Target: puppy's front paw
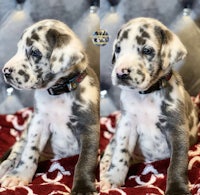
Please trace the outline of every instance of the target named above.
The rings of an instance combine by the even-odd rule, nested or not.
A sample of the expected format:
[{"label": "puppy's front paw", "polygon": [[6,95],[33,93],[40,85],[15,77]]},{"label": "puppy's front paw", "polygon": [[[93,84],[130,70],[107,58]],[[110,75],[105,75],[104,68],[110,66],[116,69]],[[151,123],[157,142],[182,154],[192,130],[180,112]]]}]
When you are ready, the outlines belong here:
[{"label": "puppy's front paw", "polygon": [[98,193],[96,192],[71,192],[71,195],[98,195]]},{"label": "puppy's front paw", "polygon": [[2,187],[12,187],[21,186],[28,185],[29,181],[27,179],[19,177],[20,176],[14,175],[6,175],[0,180],[1,186]]},{"label": "puppy's front paw", "polygon": [[81,180],[77,181],[76,181],[72,189],[71,195],[96,195],[98,194],[94,183],[93,182],[79,181]]},{"label": "puppy's front paw", "polygon": [[100,185],[100,191],[102,192],[106,192],[110,189],[119,187],[122,185],[118,185],[114,183],[112,183],[109,179],[103,178],[101,178]]},{"label": "puppy's front paw", "polygon": [[180,185],[176,183],[177,184],[171,184],[167,189],[165,195],[191,195],[191,193],[190,193],[187,185]]},{"label": "puppy's front paw", "polygon": [[176,191],[174,192],[173,191],[165,193],[165,195],[190,195],[192,194],[188,192],[184,192],[180,191],[181,192]]},{"label": "puppy's front paw", "polygon": [[100,182],[100,191],[103,192],[104,190],[104,192],[112,188],[112,184],[107,180],[106,179],[102,179]]}]

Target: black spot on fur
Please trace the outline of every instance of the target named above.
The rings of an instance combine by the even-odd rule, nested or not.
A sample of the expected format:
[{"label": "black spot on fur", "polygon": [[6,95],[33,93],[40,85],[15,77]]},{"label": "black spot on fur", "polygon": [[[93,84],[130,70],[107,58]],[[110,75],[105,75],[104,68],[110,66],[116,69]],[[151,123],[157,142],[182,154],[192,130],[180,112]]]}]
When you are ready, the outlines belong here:
[{"label": "black spot on fur", "polygon": [[22,67],[25,69],[29,68],[24,64],[22,64]]},{"label": "black spot on fur", "polygon": [[136,74],[137,73],[139,75],[144,76],[144,74],[141,70],[137,70]]},{"label": "black spot on fur", "polygon": [[38,159],[36,158],[34,158],[33,161],[34,164],[37,164],[38,163]]},{"label": "black spot on fur", "polygon": [[36,146],[32,146],[31,149],[31,150],[38,151],[39,150]]},{"label": "black spot on fur", "polygon": [[33,41],[29,38],[26,39],[26,44],[27,46],[31,46],[33,43]]},{"label": "black spot on fur", "polygon": [[33,33],[31,37],[31,39],[33,39],[37,41],[39,40],[39,37],[37,33]]},{"label": "black spot on fur", "polygon": [[136,40],[138,45],[144,45],[146,42],[146,40],[140,36],[136,36]]},{"label": "black spot on fur", "polygon": [[154,30],[155,34],[155,35],[157,38],[157,39],[160,43],[160,45],[164,44],[168,44],[168,42],[172,40],[172,36],[170,32],[170,31],[163,29],[159,26],[155,26]]},{"label": "black spot on fur", "polygon": [[[47,74],[46,74],[43,80],[43,82],[42,86],[45,87],[49,81],[53,80],[54,77],[55,79],[55,74],[49,73]],[[47,113],[47,115],[48,115],[48,114]]]},{"label": "black spot on fur", "polygon": [[144,32],[142,32],[141,36],[144,38],[150,38],[149,32],[148,34],[145,30]]},{"label": "black spot on fur", "polygon": [[69,43],[71,39],[70,35],[66,34],[62,34],[56,30],[54,29],[49,29],[46,35],[47,42],[48,42],[50,47],[53,48],[58,48],[63,47],[63,46],[68,44]]},{"label": "black spot on fur", "polygon": [[36,67],[35,73],[37,73],[37,79],[40,79],[41,78],[43,73],[43,69],[39,67],[37,69]]},{"label": "black spot on fur", "polygon": [[128,34],[130,30],[131,29],[126,29],[128,30],[124,30],[122,33],[121,37],[120,38],[120,42],[124,39],[128,39]]},{"label": "black spot on fur", "polygon": [[141,34],[141,37],[146,38],[150,38],[150,36],[148,32],[144,30],[146,29],[143,28],[141,26],[139,30]]},{"label": "black spot on fur", "polygon": [[143,27],[147,29],[149,26],[149,24],[144,24]]},{"label": "black spot on fur", "polygon": [[124,153],[128,153],[128,150],[125,148],[120,150],[122,151],[120,152]]},{"label": "black spot on fur", "polygon": [[24,77],[24,82],[28,82],[29,78],[30,78],[29,74],[28,74],[24,71],[23,70],[19,70],[18,73],[20,75]]},{"label": "black spot on fur", "polygon": [[39,31],[43,29],[43,26],[40,26],[36,29]]},{"label": "black spot on fur", "polygon": [[17,76],[16,81],[20,86],[22,83],[18,77]]},{"label": "black spot on fur", "polygon": [[124,161],[124,166],[127,166],[128,168],[129,164],[127,161],[126,161]]},{"label": "black spot on fur", "polygon": [[142,33],[143,31],[144,33],[144,29],[140,27],[139,31]]}]

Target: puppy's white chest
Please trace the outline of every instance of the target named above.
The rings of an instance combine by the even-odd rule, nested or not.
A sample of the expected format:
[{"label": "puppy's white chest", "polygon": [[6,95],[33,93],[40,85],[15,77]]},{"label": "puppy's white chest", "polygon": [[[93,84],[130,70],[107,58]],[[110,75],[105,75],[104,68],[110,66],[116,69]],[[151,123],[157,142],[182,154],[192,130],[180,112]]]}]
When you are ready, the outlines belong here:
[{"label": "puppy's white chest", "polygon": [[148,161],[153,161],[166,158],[170,155],[169,149],[165,136],[161,131],[158,126],[159,117],[161,113],[161,104],[162,100],[160,98],[156,97],[144,97],[144,99],[141,99],[137,97],[138,96],[134,97],[133,96],[129,99],[127,95],[127,105],[125,102],[124,106],[125,110],[129,113],[130,113],[130,121],[134,121],[131,123],[134,123],[135,127],[136,128],[132,130],[137,132],[138,138],[134,152],[134,159],[141,161],[141,160]]},{"label": "puppy's white chest", "polygon": [[57,159],[60,158],[74,155],[79,153],[79,148],[77,139],[72,131],[68,126],[69,120],[70,122],[70,117],[73,115],[72,108],[74,100],[72,97],[65,96],[61,96],[57,98],[53,97],[54,98],[46,98],[44,102],[41,96],[39,103],[37,105],[42,118],[43,118],[44,126],[50,131],[50,135],[49,140],[44,150],[43,154],[44,158],[53,158]]}]

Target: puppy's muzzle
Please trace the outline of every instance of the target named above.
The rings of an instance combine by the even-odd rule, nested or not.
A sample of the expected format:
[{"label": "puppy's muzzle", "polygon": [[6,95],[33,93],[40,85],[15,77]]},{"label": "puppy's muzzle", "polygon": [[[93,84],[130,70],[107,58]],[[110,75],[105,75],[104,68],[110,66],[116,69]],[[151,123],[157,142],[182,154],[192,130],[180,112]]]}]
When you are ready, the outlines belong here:
[{"label": "puppy's muzzle", "polygon": [[124,69],[119,69],[116,71],[116,75],[119,80],[124,80],[129,79],[130,74],[131,70],[129,69],[122,68]]}]

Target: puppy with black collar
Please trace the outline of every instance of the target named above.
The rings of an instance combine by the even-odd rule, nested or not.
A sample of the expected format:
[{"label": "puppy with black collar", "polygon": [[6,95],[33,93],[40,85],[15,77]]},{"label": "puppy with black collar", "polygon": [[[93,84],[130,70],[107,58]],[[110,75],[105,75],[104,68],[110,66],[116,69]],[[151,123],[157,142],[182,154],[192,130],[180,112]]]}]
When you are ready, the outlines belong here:
[{"label": "puppy with black collar", "polygon": [[114,43],[113,50],[113,61],[114,67],[112,73],[112,82],[121,88],[121,117],[117,127],[117,131],[106,149],[100,165],[101,171],[101,190],[122,186],[124,183],[131,161],[138,162],[144,161],[149,162],[169,158],[170,156],[170,164],[168,169],[166,195],[184,195],[189,194],[187,170],[188,162],[188,147],[197,141],[197,129],[198,119],[196,110],[188,94],[184,89],[182,80],[178,73],[171,68],[186,56],[187,52],[185,48],[177,36],[173,33],[165,26],[157,20],[149,18],[137,18],[130,21],[121,28]]},{"label": "puppy with black collar", "polygon": [[35,100],[34,115],[31,121],[28,129],[24,131],[19,141],[13,146],[10,154],[6,160],[1,163],[0,168],[0,181],[2,187],[9,187],[22,185],[26,185],[31,182],[37,168],[38,160],[57,159],[79,154],[79,158],[75,169],[73,185],[71,194],[96,194],[95,179],[95,171],[97,163],[97,157],[99,142],[99,85],[98,80],[94,72],[88,65],[87,57],[85,53],[82,45],[72,30],[63,23],[56,20],[43,20],[26,29],[20,39],[16,55],[9,60],[2,69],[4,76],[6,82],[14,87],[18,89],[35,89]]}]

